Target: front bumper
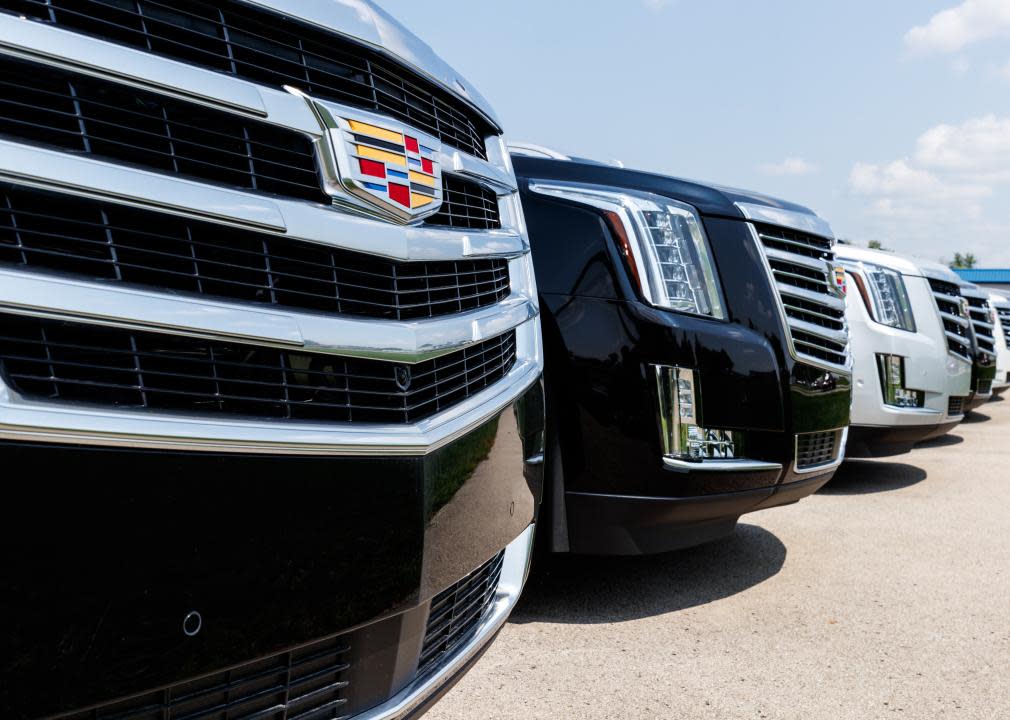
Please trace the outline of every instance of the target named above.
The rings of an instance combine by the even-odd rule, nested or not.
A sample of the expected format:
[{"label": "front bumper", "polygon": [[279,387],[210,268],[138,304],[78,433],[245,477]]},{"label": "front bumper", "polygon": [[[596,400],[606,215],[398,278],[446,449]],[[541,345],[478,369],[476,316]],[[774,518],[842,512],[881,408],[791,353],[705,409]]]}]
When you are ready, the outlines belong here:
[{"label": "front bumper", "polygon": [[[0,668],[0,708],[5,719],[24,720],[116,704],[116,717],[172,687],[191,688],[197,679],[271,664],[290,654],[313,653],[336,641],[348,648],[338,698],[342,715],[381,718],[407,717],[453,681],[494,635],[513,606],[523,585],[542,488],[543,412],[541,383],[536,383],[499,414],[426,455],[355,457],[190,452],[16,442],[0,444],[0,459],[9,467],[36,468],[30,479],[10,486],[0,540],[4,573],[0,581],[0,610],[13,621],[0,635],[5,651]],[[475,623],[421,666],[420,658],[436,637],[428,615],[434,601],[503,552],[500,575]],[[184,622],[194,611],[203,619],[198,634],[185,633]]]}]

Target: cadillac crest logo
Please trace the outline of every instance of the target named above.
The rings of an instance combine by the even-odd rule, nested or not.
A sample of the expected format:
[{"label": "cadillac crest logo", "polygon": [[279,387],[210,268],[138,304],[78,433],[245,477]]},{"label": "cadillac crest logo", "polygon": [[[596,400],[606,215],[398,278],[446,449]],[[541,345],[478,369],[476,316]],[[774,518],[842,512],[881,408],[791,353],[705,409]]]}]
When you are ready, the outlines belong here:
[{"label": "cadillac crest logo", "polygon": [[363,213],[403,224],[415,222],[438,211],[442,203],[442,170],[440,161],[441,143],[438,139],[385,117],[324,101],[312,99],[292,88],[287,88],[307,99],[325,130],[324,140],[329,150],[325,171],[332,178],[327,184],[335,203]]}]

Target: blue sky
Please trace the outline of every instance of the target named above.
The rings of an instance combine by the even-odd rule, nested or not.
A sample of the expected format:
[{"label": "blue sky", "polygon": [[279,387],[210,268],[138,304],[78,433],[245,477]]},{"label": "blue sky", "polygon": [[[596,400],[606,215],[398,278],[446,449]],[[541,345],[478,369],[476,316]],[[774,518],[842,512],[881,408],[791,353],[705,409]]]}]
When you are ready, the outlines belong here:
[{"label": "blue sky", "polygon": [[621,161],[634,167],[759,190],[810,206],[830,221],[838,236],[861,242],[877,238],[893,249],[940,260],[959,250],[973,251],[984,265],[1010,266],[1010,0],[851,0],[827,2],[804,0],[511,0],[503,3],[484,0],[378,0],[382,6],[433,47],[491,101],[510,138],[538,142],[574,154]]}]

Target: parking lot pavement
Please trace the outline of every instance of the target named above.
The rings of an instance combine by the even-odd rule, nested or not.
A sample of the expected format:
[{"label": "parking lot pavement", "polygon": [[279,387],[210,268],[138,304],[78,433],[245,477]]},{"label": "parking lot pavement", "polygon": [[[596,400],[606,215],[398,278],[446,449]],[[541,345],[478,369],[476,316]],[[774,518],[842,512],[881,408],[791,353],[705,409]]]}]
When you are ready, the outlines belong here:
[{"label": "parking lot pavement", "polygon": [[820,493],[796,505],[745,516],[734,537],[700,548],[657,557],[625,559],[558,558],[537,567],[513,618],[479,664],[430,713],[431,720],[490,718],[740,718],[863,720],[870,718],[1010,718],[1010,400],[989,403],[946,438],[893,459],[849,462]]}]

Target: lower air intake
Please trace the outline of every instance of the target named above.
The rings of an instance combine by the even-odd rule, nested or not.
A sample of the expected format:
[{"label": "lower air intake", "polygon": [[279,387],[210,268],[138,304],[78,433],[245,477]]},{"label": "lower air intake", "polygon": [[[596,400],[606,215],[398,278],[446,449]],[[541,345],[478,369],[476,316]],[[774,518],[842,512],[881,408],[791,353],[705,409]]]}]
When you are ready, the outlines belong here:
[{"label": "lower air intake", "polygon": [[342,711],[347,702],[346,696],[349,647],[339,638],[317,642],[302,648],[278,654],[203,677],[185,681],[126,699],[59,716],[59,720],[222,720],[226,719],[291,720],[336,720],[347,716]]},{"label": "lower air intake", "polygon": [[822,432],[798,434],[796,441],[796,469],[801,470],[808,470],[833,463],[839,458],[841,431],[834,430]]},{"label": "lower air intake", "polygon": [[992,380],[988,379],[981,379],[977,381],[976,392],[981,395],[991,394],[992,390]]},{"label": "lower air intake", "polygon": [[966,399],[965,397],[950,397],[948,401],[948,410],[947,412],[948,416],[955,416],[964,414],[964,407]]},{"label": "lower air intake", "polygon": [[38,400],[87,403],[102,406],[171,410],[197,414],[226,414],[267,419],[325,421],[361,423],[414,423],[453,406],[503,378],[515,363],[516,339],[514,331],[415,365],[284,350],[247,344],[218,342],[186,337],[0,314],[0,370],[9,386],[20,394]]},{"label": "lower air intake", "polygon": [[450,654],[471,637],[494,599],[502,568],[504,552],[499,552],[496,556],[466,577],[434,597],[431,603],[429,618],[418,667],[418,676],[423,675],[437,666],[443,657]]}]

